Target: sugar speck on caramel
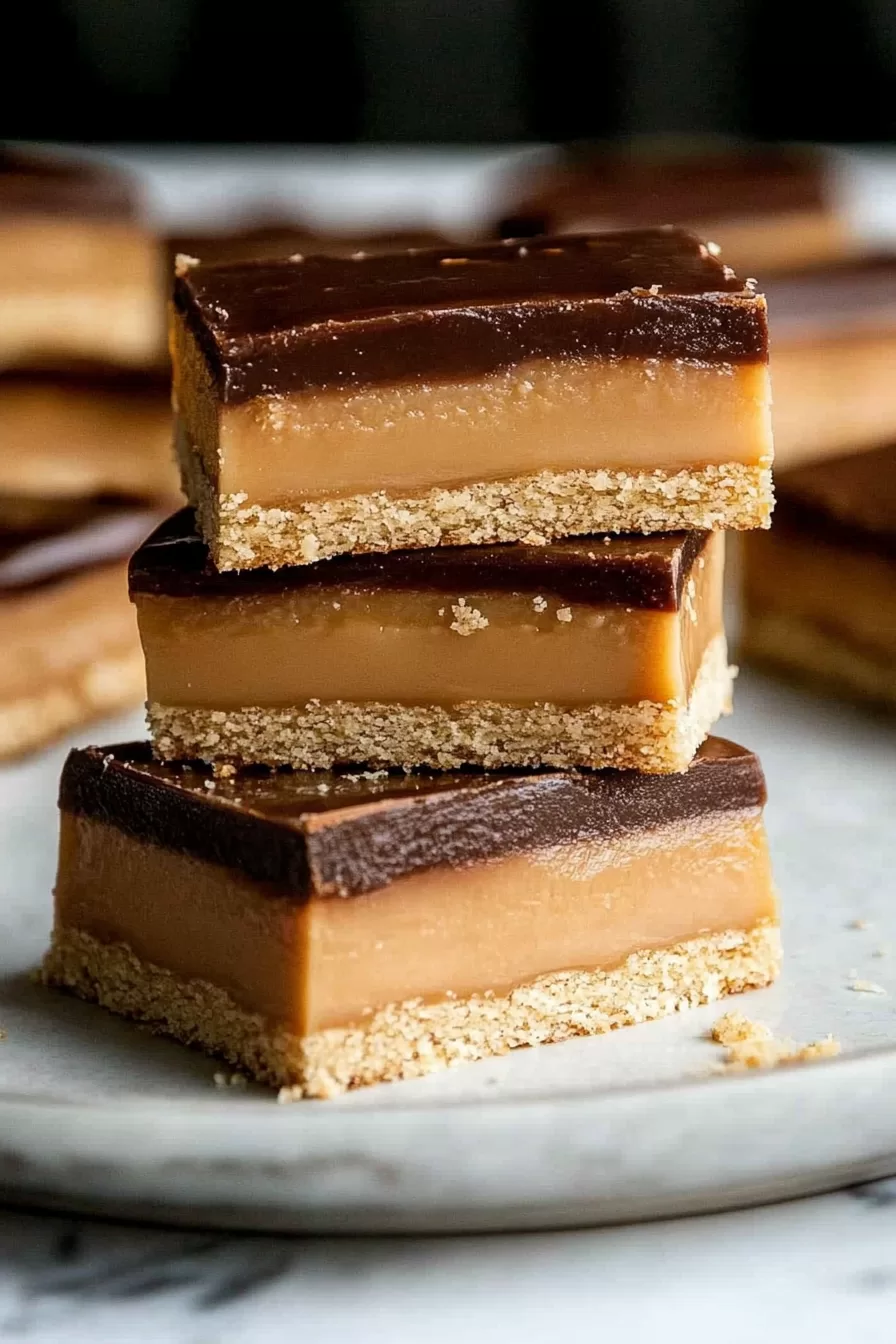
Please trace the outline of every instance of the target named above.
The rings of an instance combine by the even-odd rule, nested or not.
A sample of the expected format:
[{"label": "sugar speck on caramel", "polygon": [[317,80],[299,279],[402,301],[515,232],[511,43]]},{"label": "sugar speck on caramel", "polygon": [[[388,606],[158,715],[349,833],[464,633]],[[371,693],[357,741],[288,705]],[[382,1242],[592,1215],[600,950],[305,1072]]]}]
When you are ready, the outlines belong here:
[{"label": "sugar speck on caramel", "polygon": [[570,623],[573,619],[573,615],[572,610],[568,607],[562,607],[557,610],[556,616],[557,620],[563,623]]},{"label": "sugar speck on caramel", "polygon": [[450,629],[460,635],[467,636],[487,627],[490,623],[477,608],[467,607],[465,598],[461,597],[451,608],[455,618],[451,624]]},{"label": "sugar speck on caramel", "polygon": [[533,598],[532,605],[536,612],[540,613],[545,611],[548,605],[547,600],[542,595],[538,595]]},{"label": "sugar speck on caramel", "polygon": [[180,278],[187,274],[190,270],[200,265],[200,260],[185,253],[179,253],[175,255],[174,269],[175,275]]}]

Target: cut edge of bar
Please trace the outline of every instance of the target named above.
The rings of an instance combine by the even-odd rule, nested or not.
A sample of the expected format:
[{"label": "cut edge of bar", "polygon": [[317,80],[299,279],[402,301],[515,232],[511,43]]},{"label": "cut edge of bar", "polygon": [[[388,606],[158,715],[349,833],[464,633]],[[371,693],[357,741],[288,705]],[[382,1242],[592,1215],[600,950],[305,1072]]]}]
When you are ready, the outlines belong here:
[{"label": "cut edge of bar", "polygon": [[159,758],[287,765],[300,769],[327,769],[340,764],[448,769],[471,765],[493,768],[507,767],[616,768],[663,774],[685,771],[718,717],[730,712],[735,669],[729,665],[725,635],[711,639],[704,653],[688,703],[642,701],[635,704],[598,704],[577,709],[554,705],[517,706],[487,701],[473,701],[449,707],[311,701],[303,706],[279,708],[249,707],[224,711],[148,704],[148,718],[155,751]]},{"label": "cut edge of bar", "polygon": [[566,536],[626,532],[753,530],[769,527],[773,502],[771,466],[732,462],[671,473],[579,470],[560,473],[546,471],[505,480],[475,483],[456,489],[437,488],[415,497],[394,498],[383,492],[307,502],[298,509],[268,508],[249,503],[245,494],[218,495],[197,452],[179,435],[178,451],[184,491],[196,511],[199,526],[218,570],[305,565],[337,554],[375,552],[447,545],[485,545],[512,542],[542,545]]},{"label": "cut edge of bar", "polygon": [[541,976],[501,996],[487,994],[427,1004],[419,1000],[391,1004],[374,1012],[362,1027],[330,1028],[302,1038],[240,1007],[223,989],[203,981],[184,981],[165,968],[140,961],[125,944],[101,942],[77,928],[57,927],[42,969],[44,982],[150,1026],[155,1031],[220,1056],[263,1082],[283,1088],[282,1100],[333,1097],[360,1086],[419,1077],[460,1063],[503,1054],[513,1049],[603,1033],[619,1027],[642,1023],[772,982],[780,968],[780,936],[777,924],[763,922],[746,931],[736,930],[688,940],[666,948],[635,952],[615,969],[558,972]]}]

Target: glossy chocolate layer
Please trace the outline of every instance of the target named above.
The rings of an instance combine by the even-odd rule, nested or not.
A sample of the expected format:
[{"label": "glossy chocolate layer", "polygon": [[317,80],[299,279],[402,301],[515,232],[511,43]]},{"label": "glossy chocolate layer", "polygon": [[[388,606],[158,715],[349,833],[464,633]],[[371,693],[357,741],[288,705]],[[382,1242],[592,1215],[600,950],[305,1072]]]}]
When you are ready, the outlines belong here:
[{"label": "glossy chocolate layer", "polygon": [[160,511],[144,505],[115,499],[78,499],[38,500],[22,497],[0,496],[0,598],[55,582],[96,566],[124,560],[133,552],[160,517]]},{"label": "glossy chocolate layer", "polygon": [[127,174],[103,164],[89,163],[38,153],[25,152],[8,146],[0,146],[0,216],[13,214],[62,215],[84,218],[132,219],[138,215],[138,202],[134,184]]},{"label": "glossy chocolate layer", "polygon": [[775,515],[775,530],[797,530],[815,535],[819,539],[896,557],[896,443],[870,451],[852,454],[782,474],[776,480],[778,502]]},{"label": "glossy chocolate layer", "polygon": [[319,233],[301,222],[270,221],[234,230],[174,236],[165,241],[172,270],[178,255],[188,256],[204,265],[216,265],[250,261],[287,259],[294,254],[350,257],[362,250],[376,253],[445,246],[447,238],[432,231],[412,230],[359,234]]},{"label": "glossy chocolate layer", "polygon": [[570,150],[561,162],[533,172],[529,183],[523,186],[520,201],[499,224],[502,237],[527,237],[578,226],[588,216],[605,219],[609,223],[640,225],[656,222],[715,221],[749,216],[823,209],[825,202],[825,181],[821,159],[812,151],[786,148],[741,148],[685,155],[633,150],[626,152],[583,146]]},{"label": "glossy chocolate layer", "polygon": [[162,524],[137,551],[130,564],[129,583],[131,594],[144,593],[172,596],[245,596],[253,593],[338,587],[355,591],[413,588],[458,594],[489,591],[546,593],[567,601],[666,611],[677,610],[688,574],[710,535],[702,532],[652,535],[621,535],[575,538],[539,547],[520,544],[439,548],[339,557],[304,566],[219,572],[211,563],[207,547],[196,531],[192,509],[184,509]]},{"label": "glossy chocolate layer", "polygon": [[882,253],[856,260],[812,267],[776,276],[764,286],[772,327],[774,345],[833,338],[845,332],[876,330],[896,330],[896,254]]},{"label": "glossy chocolate layer", "polygon": [[766,795],[761,765],[754,754],[722,739],[709,738],[685,774],[655,777],[634,772],[382,774],[341,772],[247,773],[225,780],[193,766],[165,765],[152,761],[149,743],[74,750],[65,762],[60,787],[60,808],[119,828],[131,836],[279,885],[283,895],[302,900],[315,896],[349,896],[381,888],[407,874],[441,866],[457,868],[558,845],[594,842],[711,813],[762,806]]},{"label": "glossy chocolate layer", "polygon": [[411,380],[465,378],[538,359],[641,358],[692,359],[715,363],[764,361],[767,355],[765,305],[691,234],[673,228],[548,239],[524,246],[508,243],[363,256],[357,259],[325,257],[193,268],[175,280],[174,306],[195,337],[225,404],[295,390]]}]

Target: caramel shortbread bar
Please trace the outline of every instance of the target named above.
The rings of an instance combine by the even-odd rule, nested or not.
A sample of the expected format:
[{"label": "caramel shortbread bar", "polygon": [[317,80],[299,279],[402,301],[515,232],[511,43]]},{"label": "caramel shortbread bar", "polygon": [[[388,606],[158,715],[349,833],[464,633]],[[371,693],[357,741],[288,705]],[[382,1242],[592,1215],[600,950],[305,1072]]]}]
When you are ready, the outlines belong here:
[{"label": "caramel shortbread bar", "polygon": [[896,444],[865,453],[852,454],[783,474],[780,479],[781,511],[772,532],[744,548],[743,657],[812,684],[896,708]]},{"label": "caramel shortbread bar", "polygon": [[126,368],[161,367],[164,357],[163,264],[161,250],[139,218],[139,200],[129,177],[107,166],[0,148],[0,368],[21,367],[60,368],[83,362]]},{"label": "caramel shortbread bar", "polygon": [[42,500],[0,494],[0,758],[13,757],[41,745],[93,718],[139,703],[145,691],[144,669],[137,627],[127,593],[127,558],[161,516],[149,507],[123,501],[70,499]]},{"label": "caramel shortbread bar", "polygon": [[170,498],[173,508],[180,495],[178,474],[172,459],[170,393],[162,380],[144,376],[70,377],[30,374],[0,376],[0,495],[29,495],[36,500],[78,496],[117,495],[145,499]]},{"label": "caramel shortbread bar", "polygon": [[728,667],[722,617],[723,533],[569,539],[540,547],[517,544],[346,557],[275,571],[216,572],[186,509],[159,529],[133,557],[129,578],[146,656],[150,725],[160,757],[326,768],[346,761],[395,766],[618,766],[656,772],[683,771],[718,716],[730,708],[732,669]]},{"label": "caramel shortbread bar", "polygon": [[515,541],[537,543],[584,532],[765,527],[769,518],[771,449],[765,303],[695,238],[672,228],[472,247],[186,268],[174,284],[172,343],[183,483],[219,570],[308,563],[337,553]]},{"label": "caramel shortbread bar", "polygon": [[775,449],[778,466],[785,469],[812,460],[866,450],[896,439],[896,287],[896,254],[880,254],[837,265],[821,266],[773,278],[766,288],[774,334],[773,357]]},{"label": "caramel shortbread bar", "polygon": [[221,774],[153,762],[147,744],[74,751],[60,781],[61,839],[52,945],[43,965],[46,980],[189,1044],[201,1046],[262,1081],[289,1089],[284,1097],[328,1097],[362,1085],[414,1077],[519,1047],[606,1032],[771,982],[780,963],[777,916],[762,818],[765,785],[757,757],[732,743],[710,738],[686,774],[661,778],[632,772],[401,776],[335,773]]},{"label": "caramel shortbread bar", "polygon": [[719,146],[695,141],[690,149],[674,142],[667,146],[635,143],[623,148],[575,147],[553,162],[526,166],[510,186],[504,216],[497,228],[505,238],[646,225],[660,221],[686,226],[717,243],[728,262],[746,275],[828,262],[858,251],[858,241],[842,211],[836,206],[831,162],[821,153],[805,146],[761,145],[739,142]]}]

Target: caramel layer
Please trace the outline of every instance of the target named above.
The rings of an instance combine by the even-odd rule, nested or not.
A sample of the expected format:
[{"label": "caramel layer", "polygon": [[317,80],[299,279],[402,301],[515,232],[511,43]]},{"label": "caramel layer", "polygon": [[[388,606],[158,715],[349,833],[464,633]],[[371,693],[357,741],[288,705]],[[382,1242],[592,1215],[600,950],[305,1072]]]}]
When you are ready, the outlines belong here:
[{"label": "caramel layer", "polygon": [[5,595],[0,603],[0,743],[0,757],[16,755],[98,715],[139,702],[144,685],[136,623],[127,596],[123,562],[80,573],[71,578],[15,595]]},{"label": "caramel layer", "polygon": [[680,360],[540,360],[466,381],[414,383],[255,397],[247,402],[221,406],[189,336],[187,347],[175,352],[175,395],[189,450],[198,454],[211,489],[221,497],[238,495],[241,506],[288,509],[307,502],[379,492],[394,498],[542,472],[661,471],[671,474],[690,467],[734,464],[768,467],[772,457],[768,371],[762,363],[708,365]]},{"label": "caramel layer", "polygon": [[172,459],[170,400],[164,385],[142,380],[98,381],[12,377],[0,380],[0,441],[5,449],[0,458],[0,492],[41,497],[112,494],[148,498],[178,497],[177,472]]},{"label": "caramel layer", "polygon": [[859,451],[896,438],[896,384],[892,375],[896,359],[896,335],[873,330],[852,332],[839,337],[790,344],[776,343],[773,354],[775,452],[779,465],[787,467],[818,458]]},{"label": "caramel layer", "polygon": [[[647,611],[567,601],[548,595],[477,590],[449,595],[439,591],[345,588],[337,583],[306,589],[259,592],[242,597],[134,595],[147,663],[148,697],[157,704],[212,709],[294,706],[311,700],[446,705],[480,699],[516,705],[537,702],[576,707],[596,702],[687,701],[707,645],[722,632],[723,534],[713,534],[696,560],[678,611]],[[481,575],[487,586],[487,560]]]},{"label": "caramel layer", "polygon": [[153,239],[140,228],[127,222],[34,216],[0,219],[0,367],[32,366],[49,367],[76,361],[94,361],[114,367],[159,367],[164,353],[164,310],[159,298],[162,291],[161,253]]},{"label": "caramel layer", "polygon": [[98,821],[63,813],[56,918],[59,929],[77,929],[106,944],[124,943],[138,957],[187,980],[200,980],[224,990],[241,1007],[300,1036],[336,1026],[363,1023],[366,1011],[417,998],[434,1001],[508,989],[543,974],[582,968],[610,969],[636,951],[669,947],[687,939],[774,922],[777,913],[760,811],[710,814],[690,822],[629,834],[605,845],[570,845],[460,870],[436,868],[399,879],[388,888],[349,900],[314,900],[299,908],[277,898],[277,891],[227,870],[138,841]]}]

